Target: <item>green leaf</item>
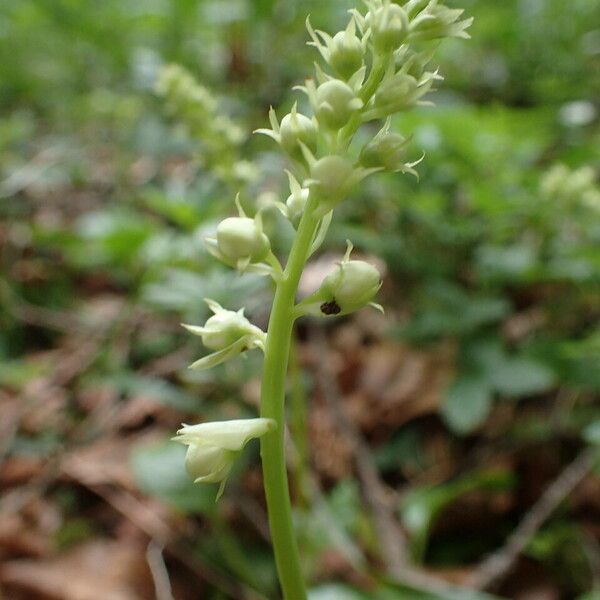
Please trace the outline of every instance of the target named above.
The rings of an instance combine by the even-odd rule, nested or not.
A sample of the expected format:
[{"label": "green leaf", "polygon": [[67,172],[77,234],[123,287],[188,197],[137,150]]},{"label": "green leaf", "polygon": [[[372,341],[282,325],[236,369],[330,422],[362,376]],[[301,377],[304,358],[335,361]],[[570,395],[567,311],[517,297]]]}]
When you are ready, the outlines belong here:
[{"label": "green leaf", "polygon": [[493,390],[505,396],[516,397],[531,395],[543,392],[551,388],[555,384],[556,378],[554,373],[549,367],[537,360],[522,354],[510,355],[505,352],[499,340],[493,339],[487,339],[470,345],[467,350],[467,355],[477,369],[481,371],[481,375],[486,379]]},{"label": "green leaf", "polygon": [[486,471],[476,471],[454,480],[437,486],[414,489],[405,497],[401,507],[402,522],[411,535],[411,548],[413,556],[418,560],[423,556],[430,530],[442,510],[465,493],[475,490],[504,491],[513,487],[515,478],[509,472],[497,470],[488,470]]},{"label": "green leaf", "polygon": [[458,377],[446,392],[441,409],[441,414],[444,420],[451,429],[460,434],[465,434],[474,430],[485,421],[492,406],[492,389],[486,378],[481,376],[464,374]]},{"label": "green leaf", "polygon": [[179,444],[166,440],[152,446],[135,448],[130,458],[131,466],[137,483],[141,490],[150,495],[158,497],[174,507],[185,512],[201,513],[206,514],[215,511],[215,490],[214,486],[194,484],[185,471],[184,463],[186,451],[184,447]]},{"label": "green leaf", "polygon": [[554,385],[555,381],[554,373],[546,366],[533,359],[525,357],[506,358],[490,374],[490,380],[495,390],[504,395],[514,397],[530,395],[546,391]]},{"label": "green leaf", "polygon": [[536,263],[536,257],[534,249],[530,245],[522,244],[515,244],[507,247],[497,246],[483,246],[478,249],[476,259],[479,272],[482,279],[518,280],[527,276],[533,269]]},{"label": "green leaf", "polygon": [[582,435],[585,441],[590,444],[600,446],[600,420],[596,420],[583,429]]}]

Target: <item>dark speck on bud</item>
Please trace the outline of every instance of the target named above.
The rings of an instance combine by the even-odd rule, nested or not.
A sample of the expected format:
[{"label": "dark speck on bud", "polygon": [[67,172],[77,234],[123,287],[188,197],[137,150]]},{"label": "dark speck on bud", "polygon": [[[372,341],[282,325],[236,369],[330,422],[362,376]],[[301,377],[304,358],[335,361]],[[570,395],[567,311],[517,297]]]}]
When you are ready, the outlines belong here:
[{"label": "dark speck on bud", "polygon": [[333,300],[325,302],[321,304],[320,309],[323,314],[328,315],[336,315],[341,312],[341,308],[334,299]]}]

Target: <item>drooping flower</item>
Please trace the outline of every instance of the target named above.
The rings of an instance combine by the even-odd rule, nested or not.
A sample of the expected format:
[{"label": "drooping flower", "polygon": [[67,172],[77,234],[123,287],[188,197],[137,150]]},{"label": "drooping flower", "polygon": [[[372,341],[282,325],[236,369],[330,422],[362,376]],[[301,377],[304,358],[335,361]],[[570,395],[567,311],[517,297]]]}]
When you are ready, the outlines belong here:
[{"label": "drooping flower", "polygon": [[234,462],[241,452],[248,441],[261,436],[275,429],[276,425],[275,420],[262,418],[255,418],[203,423],[195,425],[183,425],[172,440],[188,446],[185,463],[187,472],[193,479],[195,483],[221,483],[217,498],[222,494],[226,480],[233,466]]}]

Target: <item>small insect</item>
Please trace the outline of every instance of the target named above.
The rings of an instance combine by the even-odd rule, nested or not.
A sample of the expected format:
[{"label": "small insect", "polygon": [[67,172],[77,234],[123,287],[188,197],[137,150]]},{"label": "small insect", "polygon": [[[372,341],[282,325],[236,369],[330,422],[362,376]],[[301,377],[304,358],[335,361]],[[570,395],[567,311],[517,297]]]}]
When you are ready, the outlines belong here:
[{"label": "small insect", "polygon": [[341,311],[341,307],[337,303],[335,299],[321,304],[320,309],[323,314],[328,315],[338,315]]}]

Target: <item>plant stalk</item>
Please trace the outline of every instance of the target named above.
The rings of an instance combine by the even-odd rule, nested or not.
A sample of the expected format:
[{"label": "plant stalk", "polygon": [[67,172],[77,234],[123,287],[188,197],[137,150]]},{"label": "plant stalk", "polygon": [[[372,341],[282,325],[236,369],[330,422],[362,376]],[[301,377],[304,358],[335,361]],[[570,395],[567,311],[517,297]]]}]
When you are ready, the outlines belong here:
[{"label": "plant stalk", "polygon": [[261,392],[261,417],[275,419],[278,428],[261,438],[261,453],[264,483],[273,548],[284,600],[306,600],[306,592],[294,530],[286,467],[284,439],[285,429],[285,414],[284,407],[286,378],[294,320],[295,299],[298,285],[319,220],[314,216],[316,201],[315,195],[310,193],[289,257],[282,279],[277,284],[267,334]]}]

